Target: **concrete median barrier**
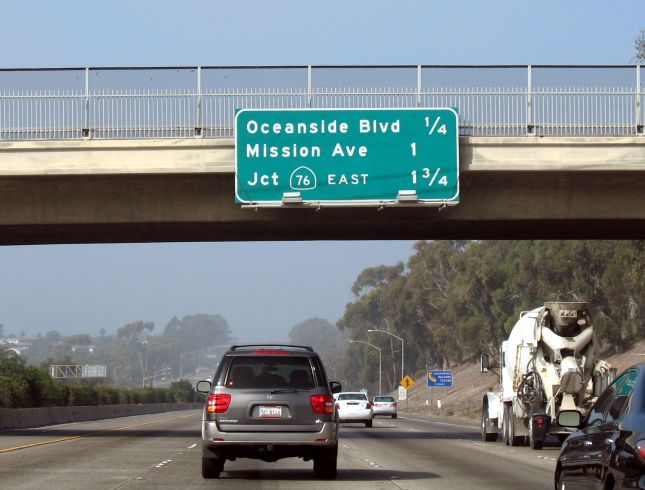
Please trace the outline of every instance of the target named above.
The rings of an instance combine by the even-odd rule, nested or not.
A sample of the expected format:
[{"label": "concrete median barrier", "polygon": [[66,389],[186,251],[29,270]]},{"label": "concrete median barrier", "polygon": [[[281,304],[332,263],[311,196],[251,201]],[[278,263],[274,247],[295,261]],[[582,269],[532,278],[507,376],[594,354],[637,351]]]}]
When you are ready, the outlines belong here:
[{"label": "concrete median barrier", "polygon": [[0,429],[13,429],[28,428],[74,422],[131,416],[181,410],[187,410],[201,408],[202,403],[158,403],[156,404],[133,404],[61,407],[49,407],[16,409],[0,408]]}]

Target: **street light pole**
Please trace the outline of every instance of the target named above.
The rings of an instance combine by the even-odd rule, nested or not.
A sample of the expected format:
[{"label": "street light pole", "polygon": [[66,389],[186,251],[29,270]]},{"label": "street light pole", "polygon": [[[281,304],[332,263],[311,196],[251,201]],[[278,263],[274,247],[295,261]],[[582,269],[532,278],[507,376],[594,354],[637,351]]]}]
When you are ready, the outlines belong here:
[{"label": "street light pole", "polygon": [[369,329],[366,331],[371,332],[378,332],[387,334],[396,338],[400,340],[401,342],[401,379],[402,381],[405,375],[404,372],[404,339],[390,332],[385,330],[375,329]]},{"label": "street light pole", "polygon": [[[171,368],[163,368],[154,372],[151,376],[143,377],[142,382],[142,387],[145,388],[145,384],[147,379],[151,379],[152,383],[151,387],[154,388],[155,382],[156,377],[171,370]],[[172,381],[172,375],[171,377],[171,383]]]},{"label": "street light pole", "polygon": [[370,343],[365,341],[355,340],[349,340],[350,343],[362,343],[370,346],[378,350],[379,352],[379,389],[378,394],[381,395],[382,393],[382,349]]}]

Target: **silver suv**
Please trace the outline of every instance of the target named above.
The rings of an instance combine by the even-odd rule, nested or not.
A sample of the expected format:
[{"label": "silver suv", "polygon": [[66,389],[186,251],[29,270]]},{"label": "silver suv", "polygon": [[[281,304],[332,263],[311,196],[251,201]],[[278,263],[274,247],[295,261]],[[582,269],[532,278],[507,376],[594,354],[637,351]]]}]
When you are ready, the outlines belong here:
[{"label": "silver suv", "polygon": [[220,362],[212,382],[204,381],[197,382],[197,391],[209,394],[202,415],[202,477],[207,478],[218,478],[226,460],[250,458],[272,461],[287,457],[302,457],[305,461],[313,459],[313,470],[319,478],[335,478],[337,467],[338,437],[338,423],[332,394],[342,391],[340,383],[328,382],[321,360],[310,346],[264,345],[233,345]]}]

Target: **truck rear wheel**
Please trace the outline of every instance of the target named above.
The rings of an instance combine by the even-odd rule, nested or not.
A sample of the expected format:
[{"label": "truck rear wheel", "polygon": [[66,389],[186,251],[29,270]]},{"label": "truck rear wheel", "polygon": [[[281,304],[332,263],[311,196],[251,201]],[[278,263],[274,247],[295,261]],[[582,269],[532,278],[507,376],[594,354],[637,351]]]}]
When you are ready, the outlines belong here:
[{"label": "truck rear wheel", "polygon": [[508,415],[508,423],[509,421],[508,434],[509,444],[514,447],[523,446],[525,440],[524,436],[516,436],[515,431],[516,418],[513,413],[512,406],[509,406]]},{"label": "truck rear wheel", "polygon": [[[547,435],[542,432],[537,434],[533,426],[533,420],[532,417],[529,421],[529,430],[528,443],[532,450],[541,450],[543,447],[544,439]],[[540,424],[539,427],[543,427]],[[540,419],[540,417],[537,418]]]},{"label": "truck rear wheel", "polygon": [[503,440],[504,444],[508,446],[510,442],[509,441],[509,406],[505,404],[503,410]]},{"label": "truck rear wheel", "polygon": [[498,432],[488,432],[488,429],[492,426],[490,419],[488,415],[488,408],[487,404],[484,404],[482,409],[481,432],[482,440],[486,442],[492,442],[497,440],[498,436]]},{"label": "truck rear wheel", "polygon": [[529,446],[534,450],[539,450],[543,449],[543,445],[544,441],[535,437],[532,430],[531,430],[529,434]]}]

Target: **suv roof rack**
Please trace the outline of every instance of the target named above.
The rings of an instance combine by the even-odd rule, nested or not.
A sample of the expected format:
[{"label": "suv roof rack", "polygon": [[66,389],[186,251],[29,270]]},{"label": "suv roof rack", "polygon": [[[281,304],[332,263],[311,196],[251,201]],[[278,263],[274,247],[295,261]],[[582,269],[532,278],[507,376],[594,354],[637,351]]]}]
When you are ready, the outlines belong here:
[{"label": "suv roof rack", "polygon": [[261,349],[268,348],[272,349],[297,350],[309,352],[313,352],[313,348],[310,346],[305,346],[282,344],[271,344],[266,343],[262,344],[252,344],[234,345],[230,347],[229,351],[236,351],[256,349]]}]

